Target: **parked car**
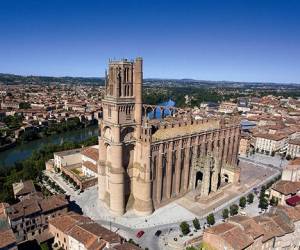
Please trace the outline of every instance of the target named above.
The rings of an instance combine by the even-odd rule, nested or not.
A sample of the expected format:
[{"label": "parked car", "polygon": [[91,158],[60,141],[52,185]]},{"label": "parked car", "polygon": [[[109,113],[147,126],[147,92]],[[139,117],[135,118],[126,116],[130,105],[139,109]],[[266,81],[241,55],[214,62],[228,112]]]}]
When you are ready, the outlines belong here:
[{"label": "parked car", "polygon": [[160,231],[162,230],[158,230],[155,232],[155,236],[159,237],[162,232]]},{"label": "parked car", "polygon": [[136,236],[137,238],[141,238],[144,234],[145,232],[143,230],[139,230],[141,231],[137,232]]}]

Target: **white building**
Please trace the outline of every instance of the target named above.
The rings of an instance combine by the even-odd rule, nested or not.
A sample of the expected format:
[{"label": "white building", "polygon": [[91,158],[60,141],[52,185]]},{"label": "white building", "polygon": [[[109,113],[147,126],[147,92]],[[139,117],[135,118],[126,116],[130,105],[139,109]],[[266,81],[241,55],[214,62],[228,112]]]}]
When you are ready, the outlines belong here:
[{"label": "white building", "polygon": [[289,162],[289,163],[283,170],[281,179],[285,181],[299,182],[300,180],[300,158],[298,158],[296,159]]},{"label": "white building", "polygon": [[296,157],[300,157],[300,140],[299,138],[297,139],[292,139],[288,142],[287,151],[287,155],[290,155],[292,158]]},{"label": "white building", "polygon": [[272,152],[283,152],[286,150],[287,146],[288,135],[286,134],[268,134],[258,133],[253,135],[253,136],[256,140],[255,141],[255,150],[261,152],[261,153],[272,154]]}]

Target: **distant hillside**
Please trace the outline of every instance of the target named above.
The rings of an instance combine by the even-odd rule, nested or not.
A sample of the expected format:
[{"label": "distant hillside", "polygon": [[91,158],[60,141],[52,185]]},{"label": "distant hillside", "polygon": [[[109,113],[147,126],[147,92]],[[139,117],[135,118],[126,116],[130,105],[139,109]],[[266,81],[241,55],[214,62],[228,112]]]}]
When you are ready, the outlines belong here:
[{"label": "distant hillside", "polygon": [[6,74],[0,73],[0,83],[5,84],[77,84],[100,85],[104,85],[104,78],[92,77],[61,77],[39,76],[25,76],[10,74]]}]

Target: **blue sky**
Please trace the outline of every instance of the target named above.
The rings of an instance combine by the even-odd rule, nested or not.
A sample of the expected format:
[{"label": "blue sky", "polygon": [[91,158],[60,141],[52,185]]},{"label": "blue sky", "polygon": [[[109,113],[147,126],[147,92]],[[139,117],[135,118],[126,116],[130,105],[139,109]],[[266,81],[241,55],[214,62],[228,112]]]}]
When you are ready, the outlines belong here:
[{"label": "blue sky", "polygon": [[62,0],[0,0],[0,72],[29,75],[76,76],[103,76],[109,58],[133,58],[141,55],[144,59],[144,77],[185,78],[216,80],[293,82],[300,82],[300,0],[226,0],[188,1],[128,0],[124,1]]}]

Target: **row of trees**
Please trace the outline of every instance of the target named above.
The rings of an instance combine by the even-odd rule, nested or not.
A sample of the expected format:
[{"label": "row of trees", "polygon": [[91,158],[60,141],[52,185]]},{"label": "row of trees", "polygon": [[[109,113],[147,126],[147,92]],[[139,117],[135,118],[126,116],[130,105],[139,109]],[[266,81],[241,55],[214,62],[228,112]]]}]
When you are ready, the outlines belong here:
[{"label": "row of trees", "polygon": [[[229,208],[229,211],[226,207],[222,212],[222,215],[223,219],[226,219],[230,216],[228,215],[233,216],[237,214],[238,214],[239,208],[239,207],[244,208],[245,208],[247,203],[249,204],[253,203],[254,199],[254,197],[253,193],[249,193],[247,197],[241,197],[239,201],[239,206],[236,204],[231,205]],[[180,224],[180,228],[183,235],[186,235],[190,233],[190,225],[185,221],[184,221]],[[208,215],[206,219],[208,225],[214,225],[216,221],[215,222],[215,217],[213,213],[212,213]],[[202,228],[199,221],[198,218],[196,218],[192,221],[193,223],[193,225],[196,231]]]},{"label": "row of trees", "polygon": [[75,189],[75,190],[79,190],[80,188],[80,187],[71,177],[67,175],[63,172],[62,171],[61,175],[63,179],[72,185]]},{"label": "row of trees", "polygon": [[42,175],[42,180],[48,184],[48,186],[50,186],[53,191],[54,189],[57,193],[64,194],[65,194],[65,191],[58,185],[47,176],[46,175]]}]

